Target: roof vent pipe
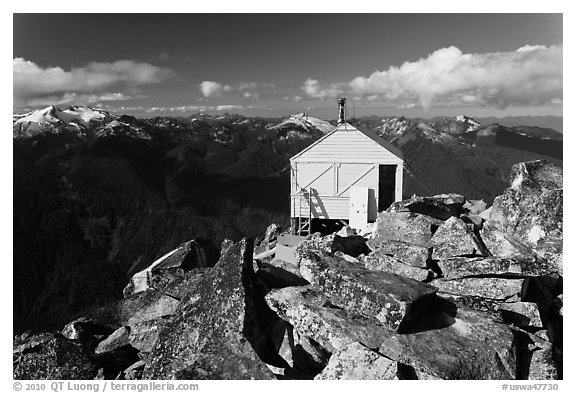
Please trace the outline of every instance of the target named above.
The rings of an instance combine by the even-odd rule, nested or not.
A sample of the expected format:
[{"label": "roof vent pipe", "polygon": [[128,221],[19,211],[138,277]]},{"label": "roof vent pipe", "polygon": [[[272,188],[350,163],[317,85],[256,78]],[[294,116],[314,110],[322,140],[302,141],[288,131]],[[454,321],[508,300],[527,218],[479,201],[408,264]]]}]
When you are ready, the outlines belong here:
[{"label": "roof vent pipe", "polygon": [[338,119],[337,124],[339,125],[345,123],[345,108],[346,98],[342,98],[337,98],[338,108]]}]

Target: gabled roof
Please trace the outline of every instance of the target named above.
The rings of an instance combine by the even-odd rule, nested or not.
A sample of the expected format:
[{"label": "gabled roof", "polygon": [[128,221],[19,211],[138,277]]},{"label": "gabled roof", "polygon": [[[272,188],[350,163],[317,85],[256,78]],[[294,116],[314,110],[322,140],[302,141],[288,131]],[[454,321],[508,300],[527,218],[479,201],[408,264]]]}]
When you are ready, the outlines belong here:
[{"label": "gabled roof", "polygon": [[376,143],[390,152],[399,158],[403,160],[403,154],[401,150],[397,147],[371,131],[366,129],[360,128],[355,127],[346,122],[340,125],[339,125],[333,130],[325,135],[309,146],[290,158],[291,161],[313,148],[334,133],[341,130],[350,131],[357,131],[369,139]]}]

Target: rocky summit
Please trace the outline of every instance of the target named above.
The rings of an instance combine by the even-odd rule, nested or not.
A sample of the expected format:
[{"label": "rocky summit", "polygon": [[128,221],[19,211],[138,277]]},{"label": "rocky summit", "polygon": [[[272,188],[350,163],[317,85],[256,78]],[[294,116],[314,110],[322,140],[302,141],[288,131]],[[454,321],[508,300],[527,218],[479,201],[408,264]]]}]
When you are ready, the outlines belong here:
[{"label": "rocky summit", "polygon": [[273,223],[256,246],[250,238],[236,242],[225,240],[217,252],[198,240],[187,241],[133,276],[126,284],[124,299],[83,313],[58,332],[19,335],[14,338],[13,373],[16,379],[335,379],[563,379],[562,169],[546,160],[519,163],[512,168],[510,186],[490,205],[455,194],[415,197],[395,203],[379,214],[371,232],[362,237],[347,228],[332,234],[312,233],[294,249],[295,261],[283,261],[276,252],[282,229]]}]

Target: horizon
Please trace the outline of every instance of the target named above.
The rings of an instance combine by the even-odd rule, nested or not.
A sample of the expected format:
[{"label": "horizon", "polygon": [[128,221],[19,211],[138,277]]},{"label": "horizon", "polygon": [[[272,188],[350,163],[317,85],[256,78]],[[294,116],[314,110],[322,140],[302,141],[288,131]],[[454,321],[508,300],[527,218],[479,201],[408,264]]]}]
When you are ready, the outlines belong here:
[{"label": "horizon", "polygon": [[[562,14],[130,14],[128,19],[124,14],[13,14],[13,112],[24,112],[53,105],[86,105],[119,114],[124,113],[138,117],[181,116],[200,112],[214,114],[234,112],[247,117],[284,117],[301,111],[320,119],[336,117],[335,97],[349,96],[349,112],[355,109],[356,116],[450,117],[462,114],[472,117],[562,116],[563,92],[563,55]],[[296,16],[299,27],[291,27]],[[110,28],[101,30],[103,22]]]}]

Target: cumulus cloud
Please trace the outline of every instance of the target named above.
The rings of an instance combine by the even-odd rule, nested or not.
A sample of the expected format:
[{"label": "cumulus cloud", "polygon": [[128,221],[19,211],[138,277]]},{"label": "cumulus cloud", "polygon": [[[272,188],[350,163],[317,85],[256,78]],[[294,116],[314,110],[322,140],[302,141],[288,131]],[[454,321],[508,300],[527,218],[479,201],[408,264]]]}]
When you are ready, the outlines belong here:
[{"label": "cumulus cloud", "polygon": [[[220,83],[215,81],[204,81],[199,84],[199,88],[205,98],[221,96],[224,92],[243,92],[249,90],[254,90],[268,88],[272,88],[276,85],[269,83],[247,82],[241,82],[234,86]],[[244,93],[244,98],[254,98],[257,93],[251,93],[246,96]]]},{"label": "cumulus cloud", "polygon": [[335,97],[339,95],[355,95],[365,97],[374,97],[391,102],[404,105],[414,102],[426,107],[440,103],[488,105],[501,108],[511,105],[539,105],[551,103],[562,99],[563,70],[562,66],[563,46],[552,46],[526,45],[514,51],[476,54],[464,53],[454,46],[436,50],[427,57],[411,62],[406,62],[398,67],[392,66],[386,70],[373,72],[370,76],[358,76],[348,82],[323,84],[314,79],[306,79],[301,88],[309,97],[318,98]]},{"label": "cumulus cloud", "polygon": [[145,63],[141,63],[128,60],[122,60],[109,63],[92,62],[83,67],[76,67],[66,70],[60,67],[41,67],[33,62],[20,58],[13,58],[13,96],[15,104],[24,105],[28,103],[52,97],[58,97],[62,100],[75,95],[95,98],[99,96],[106,100],[117,98],[122,99],[124,96],[122,92],[110,92],[110,88],[134,88],[144,85],[158,83],[164,80],[172,74],[170,70]]}]

